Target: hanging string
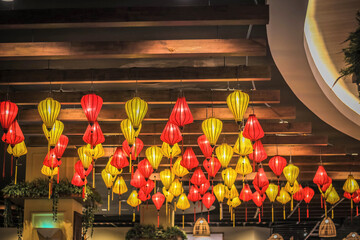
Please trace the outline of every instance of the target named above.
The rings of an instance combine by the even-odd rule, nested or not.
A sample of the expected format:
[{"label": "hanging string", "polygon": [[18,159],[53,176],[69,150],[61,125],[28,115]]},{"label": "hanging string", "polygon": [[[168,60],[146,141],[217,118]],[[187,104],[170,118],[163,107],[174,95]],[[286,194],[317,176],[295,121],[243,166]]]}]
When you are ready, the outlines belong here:
[{"label": "hanging string", "polygon": [[214,108],[213,95],[213,90],[211,90],[211,98],[212,106],[211,104],[212,110],[212,117],[214,117]]}]

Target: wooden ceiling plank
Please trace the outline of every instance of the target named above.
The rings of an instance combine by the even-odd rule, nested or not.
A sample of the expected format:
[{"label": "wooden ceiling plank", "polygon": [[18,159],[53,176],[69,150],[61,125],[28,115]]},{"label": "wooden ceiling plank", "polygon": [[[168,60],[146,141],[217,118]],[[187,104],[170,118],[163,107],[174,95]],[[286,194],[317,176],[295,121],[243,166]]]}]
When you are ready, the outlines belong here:
[{"label": "wooden ceiling plank", "polygon": [[0,29],[32,29],[37,28],[41,29],[64,28],[79,28],[134,27],[149,27],[172,26],[199,26],[222,25],[264,25],[268,23],[269,19],[269,9],[268,5],[234,5],[230,6],[181,6],[173,7],[169,6],[165,7],[129,7],[107,8],[61,9],[6,10],[0,11]]},{"label": "wooden ceiling plank", "polygon": [[0,60],[30,60],[53,59],[92,59],[145,58],[188,57],[205,57],[228,56],[266,56],[266,39],[186,39],[184,40],[154,40],[132,41],[115,41],[93,42],[31,42],[9,43],[0,43]]}]

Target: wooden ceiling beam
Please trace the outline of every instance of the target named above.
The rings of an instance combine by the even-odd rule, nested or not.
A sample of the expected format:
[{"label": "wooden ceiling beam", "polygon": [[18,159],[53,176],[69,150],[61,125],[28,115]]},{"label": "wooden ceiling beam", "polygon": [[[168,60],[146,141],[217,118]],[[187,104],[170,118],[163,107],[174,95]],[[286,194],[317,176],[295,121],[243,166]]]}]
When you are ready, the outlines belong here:
[{"label": "wooden ceiling beam", "polygon": [[191,57],[205,57],[228,56],[266,56],[266,39],[186,39],[184,40],[154,40],[132,41],[115,41],[93,42],[31,42],[9,43],[0,43],[0,60],[30,60],[53,59],[95,59],[142,58]]},{"label": "wooden ceiling beam", "polygon": [[267,81],[271,79],[271,70],[270,66],[238,66],[234,67],[228,66],[226,67],[185,67],[163,68],[135,68],[87,69],[57,69],[35,70],[4,70],[0,71],[0,79],[2,79],[1,85],[43,85],[54,84],[52,85],[61,84],[110,84],[149,83],[204,83],[208,82],[261,81]]},{"label": "wooden ceiling beam", "polygon": [[0,11],[0,29],[32,29],[37,28],[42,29],[65,28],[85,28],[130,27],[149,27],[172,26],[199,26],[222,25],[264,25],[268,23],[269,19],[269,9],[268,5],[235,5],[231,6],[184,6],[172,7],[168,6],[164,7],[129,7],[107,8],[60,9],[42,9],[20,10],[6,10]]},{"label": "wooden ceiling beam", "polygon": [[[214,104],[217,105],[226,105],[226,98],[232,91],[185,91],[184,94],[186,97],[188,104],[195,105],[210,105]],[[146,101],[149,105],[173,105],[179,95],[179,91],[158,90],[155,95],[153,91],[138,91],[137,95]],[[24,91],[11,93],[10,97],[8,98],[19,106],[37,106],[39,102],[43,100],[49,96],[49,92]],[[103,105],[122,105],[134,96],[134,91],[122,91],[99,91],[95,93],[103,98]],[[280,103],[280,90],[257,90],[255,91],[247,91],[250,97],[250,102],[254,104],[271,103]],[[87,91],[85,92],[53,92],[51,96],[63,105],[80,105],[81,98],[90,92]],[[3,99],[5,100],[5,95]]]},{"label": "wooden ceiling beam", "polygon": [[[296,108],[292,106],[278,106],[274,107],[254,106],[254,110],[258,119],[296,119]],[[220,118],[222,120],[233,120],[233,116],[228,108],[213,108],[192,108],[191,111],[195,121],[199,121],[204,120],[208,117],[212,116]],[[98,118],[98,122],[116,122],[127,118],[124,108],[105,108],[100,111]],[[82,121],[86,122],[87,120],[82,109],[78,108],[67,109],[62,109],[59,115],[58,119],[62,121],[70,121],[77,122]],[[168,121],[171,112],[171,108],[149,108],[147,115],[145,117],[144,121]],[[41,120],[37,109],[24,110],[19,113],[18,120],[23,123],[28,122],[40,122]],[[254,111],[252,108],[248,108],[245,114],[245,118]]]}]

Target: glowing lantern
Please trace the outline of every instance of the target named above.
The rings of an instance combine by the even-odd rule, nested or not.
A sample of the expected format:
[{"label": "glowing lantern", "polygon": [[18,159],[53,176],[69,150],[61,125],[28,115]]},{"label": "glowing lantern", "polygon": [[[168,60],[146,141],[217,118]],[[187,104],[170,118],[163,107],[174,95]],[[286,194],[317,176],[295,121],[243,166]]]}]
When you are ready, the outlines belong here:
[{"label": "glowing lantern", "polygon": [[52,182],[53,176],[57,175],[58,173],[58,167],[52,168],[48,167],[44,165],[43,166],[41,170],[41,173],[46,176],[50,179],[52,179],[49,182],[48,196],[49,200],[52,194]]},{"label": "glowing lantern", "polygon": [[202,170],[201,171],[201,167],[198,167],[194,172],[190,180],[191,183],[195,185],[199,186],[207,181],[207,180]]},{"label": "glowing lantern", "polygon": [[148,105],[145,101],[138,97],[134,97],[134,98],[126,102],[125,106],[125,110],[128,117],[132,123],[135,130],[136,131],[140,126],[140,125],[144,118],[146,114],[148,109]]},{"label": "glowing lantern", "polygon": [[227,203],[229,206],[231,214],[231,220],[233,220],[233,227],[235,227],[235,211],[232,210],[241,205],[241,201],[239,197],[236,197],[232,199],[228,199],[228,202]]},{"label": "glowing lantern", "polygon": [[95,146],[104,142],[105,140],[105,138],[100,127],[100,126],[96,120],[92,125],[89,124],[83,136],[83,141],[86,143],[91,145],[91,147]]},{"label": "glowing lantern", "polygon": [[210,177],[214,178],[220,169],[221,168],[221,164],[219,160],[217,158],[213,157],[208,160],[205,159],[203,162],[203,166],[206,171],[207,171],[208,175],[208,179],[210,179]]},{"label": "glowing lantern", "polygon": [[286,217],[285,207],[286,203],[288,203],[291,199],[291,198],[289,194],[284,188],[283,186],[280,191],[279,196],[277,196],[276,200],[282,204],[283,204],[283,218],[285,221]]},{"label": "glowing lantern", "polygon": [[[313,180],[314,183],[320,187],[320,188],[328,183],[329,179],[328,175],[327,175],[326,171],[322,165],[320,166],[319,166]],[[326,189],[325,190],[326,192]]]},{"label": "glowing lantern", "polygon": [[142,186],[140,190],[142,190],[146,196],[148,196],[154,188],[155,186],[154,180],[153,182],[151,179],[149,179],[145,182],[147,183],[143,186]]},{"label": "glowing lantern", "polygon": [[138,198],[143,202],[144,202],[150,199],[151,197],[149,193],[149,195],[145,195],[147,194],[143,191],[145,190],[140,189],[138,193]]},{"label": "glowing lantern", "polygon": [[79,174],[75,173],[73,176],[71,183],[72,184],[75,186],[80,187],[82,187],[85,183],[81,178]]},{"label": "glowing lantern", "polygon": [[162,183],[163,184],[165,189],[169,189],[171,185],[175,178],[175,176],[173,172],[172,173],[170,169],[166,169],[160,172],[160,179]]},{"label": "glowing lantern", "polygon": [[[243,202],[247,202],[251,200],[252,198],[252,194],[253,196],[250,186],[247,184],[245,184],[245,185],[242,189],[240,193],[240,198]],[[247,205],[245,205],[245,221],[247,221]]]},{"label": "glowing lantern", "polygon": [[238,196],[239,196],[239,194],[235,186],[236,185],[232,185],[230,189],[226,188],[225,189],[225,198],[232,199]]},{"label": "glowing lantern", "polygon": [[233,154],[233,148],[227,144],[225,143],[222,144],[216,148],[216,155],[221,164],[223,168],[226,168],[230,162],[232,158]]},{"label": "glowing lantern", "polygon": [[108,189],[108,212],[110,209],[110,190],[112,186],[115,179],[115,177],[113,176],[104,169],[103,169],[101,173],[102,178],[105,184],[107,189]]},{"label": "glowing lantern", "polygon": [[209,142],[212,148],[215,146],[218,139],[221,133],[223,125],[222,121],[216,118],[208,118],[202,122],[202,130]]},{"label": "glowing lantern", "polygon": [[210,222],[209,211],[209,210],[213,204],[215,200],[215,196],[212,194],[208,192],[207,193],[206,192],[202,198],[202,202],[207,209],[208,211],[208,222]]},{"label": "glowing lantern", "polygon": [[132,208],[133,206],[133,220],[131,221],[135,222],[135,207],[139,206],[141,204],[141,200],[138,198],[138,194],[136,190],[133,190],[129,196],[127,200],[127,204],[131,206]]},{"label": "glowing lantern", "polygon": [[152,173],[153,173],[153,169],[149,161],[145,158],[143,160],[139,162],[138,167],[138,169],[142,175],[146,178],[149,178]]},{"label": "glowing lantern", "polygon": [[64,129],[64,125],[61,121],[57,120],[56,120],[50,130],[48,130],[45,124],[42,125],[43,131],[46,138],[47,138],[49,147],[55,147],[55,146],[60,138],[61,135]]},{"label": "glowing lantern", "polygon": [[3,142],[8,144],[12,146],[12,147],[21,142],[24,141],[25,138],[22,132],[17,120],[14,120],[13,122],[8,129],[8,131],[7,132],[3,134],[2,139]]},{"label": "glowing lantern", "polygon": [[279,184],[279,179],[283,171],[287,164],[287,163],[286,159],[278,155],[276,155],[270,159],[269,162],[269,166],[275,175],[277,176],[278,180],[278,186]]},{"label": "glowing lantern", "polygon": [[52,98],[49,97],[42,101],[38,104],[38,111],[43,122],[48,130],[50,131],[50,130],[55,122],[60,112],[61,104],[57,101]]},{"label": "glowing lantern", "polygon": [[63,135],[61,135],[58,141],[55,146],[54,150],[55,152],[56,157],[57,155],[58,160],[60,160],[60,159],[64,153],[67,147],[68,143],[69,140],[67,136]]},{"label": "glowing lantern", "polygon": [[163,155],[161,150],[162,149],[156,146],[152,146],[148,148],[147,149],[145,153],[146,156],[154,170],[158,170],[157,169],[162,159]]},{"label": "glowing lantern", "polygon": [[86,148],[86,146],[81,146],[83,147],[78,148],[78,155],[86,171],[87,168],[88,170],[89,165],[91,165],[93,160],[92,159],[92,158],[85,154]]},{"label": "glowing lantern", "polygon": [[136,138],[135,143],[130,147],[126,139],[122,144],[123,150],[131,160],[135,160],[138,157],[144,146],[143,142],[140,138]]},{"label": "glowing lantern", "polygon": [[274,211],[273,204],[275,201],[278,194],[278,186],[272,183],[271,182],[266,190],[266,194],[272,204],[272,222],[274,222]]},{"label": "glowing lantern", "polygon": [[225,197],[225,185],[224,185],[220,183],[218,184],[217,185],[213,187],[213,191],[220,205],[220,220],[222,220],[223,216],[222,204]]},{"label": "glowing lantern", "polygon": [[[266,197],[265,195],[261,195],[260,193],[256,191],[256,192],[253,193],[252,198],[253,201],[258,208],[260,208],[263,204],[264,201]],[[259,222],[261,222],[261,213],[259,212],[258,214],[259,218]]]},{"label": "glowing lantern", "polygon": [[178,179],[175,179],[171,184],[169,190],[170,193],[176,197],[183,193],[183,189],[182,184]]},{"label": "glowing lantern", "polygon": [[177,156],[181,153],[181,150],[178,144],[177,143],[175,144],[171,147],[168,143],[164,142],[163,143],[161,149],[164,156],[170,159],[171,158],[173,158]]},{"label": "glowing lantern", "polygon": [[245,156],[240,156],[237,163],[235,170],[237,173],[242,175],[243,177],[243,186],[245,183],[244,184],[245,177],[246,175],[250,174],[253,170],[248,158]]},{"label": "glowing lantern", "polygon": [[[340,199],[340,198],[336,190],[334,189],[336,188],[332,188],[326,199],[326,202],[331,203],[329,204],[333,205],[339,201]],[[332,207],[332,220],[334,217],[334,211]]]},{"label": "glowing lantern", "polygon": [[201,195],[197,186],[195,185],[193,186],[191,186],[188,194],[188,199],[193,202],[197,202],[197,201],[201,200]]},{"label": "glowing lantern", "polygon": [[120,174],[122,173],[122,169],[120,170],[117,169],[117,168],[112,165],[111,164],[111,160],[112,162],[111,156],[110,158],[106,165],[105,170],[113,176],[115,177]]},{"label": "glowing lantern", "polygon": [[291,195],[291,211],[293,211],[293,195],[297,192],[298,192],[300,188],[299,184],[297,180],[296,179],[293,185],[291,185],[288,181],[285,186],[285,190]]},{"label": "glowing lantern", "polygon": [[171,113],[169,120],[174,124],[176,124],[181,130],[184,126],[193,122],[193,117],[191,113],[190,109],[186,101],[185,97],[179,97],[176,102],[174,107]]},{"label": "glowing lantern", "polygon": [[[13,147],[10,146],[12,145],[8,145],[7,151],[8,153],[13,155],[14,158],[15,156],[15,184],[17,184],[17,180],[18,158],[22,156],[27,154],[27,149],[24,141],[21,142],[17,144]],[[12,170],[11,171],[12,173]]]},{"label": "glowing lantern", "polygon": [[235,182],[237,175],[236,171],[233,169],[231,168],[227,168],[222,171],[222,177],[224,181],[224,183],[228,188],[232,188],[231,187]]},{"label": "glowing lantern", "polygon": [[263,146],[263,145],[260,140],[258,140],[254,143],[253,147],[254,151],[250,154],[249,153],[249,157],[252,161],[253,159],[253,166],[255,172],[255,163],[259,163],[266,159],[267,157],[267,155]]},{"label": "glowing lantern", "polygon": [[[162,190],[163,192],[163,193],[166,199],[166,215],[168,215],[168,210],[169,212],[168,207],[168,203],[171,203],[174,197],[169,191],[168,192],[164,186]],[[170,220],[169,221],[170,223]]]},{"label": "glowing lantern", "polygon": [[[300,183],[298,191],[294,192],[296,193],[292,195],[293,199],[299,202],[303,200],[304,200],[303,188],[302,187]],[[301,214],[300,213],[300,205],[298,205],[298,220],[300,223],[300,218]]]},{"label": "glowing lantern", "polygon": [[242,132],[241,131],[236,142],[233,149],[235,153],[239,154],[241,156],[245,156],[250,154],[253,152],[253,148],[252,144],[250,140],[244,137]]},{"label": "glowing lantern", "polygon": [[259,192],[262,196],[266,191],[267,187],[269,186],[269,182],[266,176],[265,172],[263,168],[259,168],[258,171],[255,176],[252,183],[253,183],[254,187],[258,193]]},{"label": "glowing lantern", "polygon": [[162,206],[165,200],[165,196],[162,193],[158,192],[152,196],[152,200],[158,212],[157,212],[158,228],[159,226],[159,213],[160,209]]},{"label": "glowing lantern", "polygon": [[264,132],[258,120],[255,115],[256,114],[250,114],[245,125],[243,132],[243,136],[248,139],[249,139],[252,141],[256,141],[264,137]]},{"label": "glowing lantern", "polygon": [[124,177],[119,176],[115,182],[114,182],[112,190],[113,192],[114,193],[119,195],[119,215],[121,215],[121,195],[127,192],[128,190],[127,186],[123,178]]},{"label": "glowing lantern", "polygon": [[360,190],[357,190],[356,192],[352,194],[352,199],[353,201],[356,205],[356,216],[360,216],[359,215],[358,205],[360,201]]},{"label": "glowing lantern", "polygon": [[127,157],[125,153],[122,149],[121,147],[117,147],[115,152],[113,156],[112,157],[111,164],[119,170],[129,165],[129,163],[127,159]]},{"label": "glowing lantern", "polygon": [[182,136],[179,127],[175,124],[169,121],[166,125],[160,137],[161,141],[165,142],[172,146],[182,140]]},{"label": "glowing lantern", "polygon": [[345,182],[343,188],[344,191],[349,193],[352,194],[359,189],[359,186],[357,182],[353,176],[353,175],[350,174]]},{"label": "glowing lantern", "polygon": [[304,201],[307,203],[307,218],[309,218],[309,212],[308,205],[312,199],[315,193],[313,189],[309,187],[305,187],[303,190]]},{"label": "glowing lantern", "polygon": [[199,164],[199,163],[195,154],[192,148],[191,147],[187,147],[183,155],[183,157],[180,163],[181,165],[182,166],[189,170],[198,166]]},{"label": "glowing lantern", "polygon": [[[94,148],[91,148],[91,145],[89,144],[88,143],[85,149],[85,154],[93,159],[93,164],[92,162],[94,169],[95,167],[95,163],[96,159],[103,157],[105,153],[104,150],[104,149],[101,144],[96,145]],[[95,171],[93,171],[93,188],[95,188]]]},{"label": "glowing lantern", "polygon": [[0,104],[0,122],[4,133],[7,133],[8,130],[11,124],[12,124],[16,117],[18,112],[18,108],[16,104],[11,102],[12,101],[6,100],[8,101],[2,101]]},{"label": "glowing lantern", "polygon": [[210,186],[210,182],[207,180],[199,186],[199,191],[201,195],[204,195],[206,193]]},{"label": "glowing lantern", "polygon": [[238,125],[240,126],[242,120],[248,106],[249,100],[249,95],[239,90],[235,90],[233,93],[229,94],[226,101],[228,106],[228,107],[233,114],[235,120]]},{"label": "glowing lantern", "polygon": [[138,169],[137,169],[133,175],[131,179],[130,184],[136,188],[140,188],[144,186],[145,184],[146,186],[146,181],[144,177]]},{"label": "glowing lantern", "polygon": [[83,166],[82,162],[80,160],[75,163],[75,172],[80,176],[82,180],[85,180],[88,175],[89,175],[93,168],[91,164],[87,170],[85,170],[85,168]]},{"label": "glowing lantern", "polygon": [[58,161],[53,149],[47,154],[46,154],[45,158],[43,162],[43,166],[44,165],[52,169],[56,168],[57,166],[58,168]]},{"label": "glowing lantern", "polygon": [[183,210],[182,220],[183,226],[182,226],[184,229],[184,210],[188,209],[190,206],[190,204],[187,197],[185,193],[182,193],[179,198],[178,203],[177,201],[176,207],[182,210]]},{"label": "glowing lantern", "polygon": [[211,147],[210,143],[206,137],[206,135],[201,135],[197,140],[198,145],[203,153],[205,158],[210,158],[212,155],[214,149]]},{"label": "glowing lantern", "polygon": [[181,166],[181,162],[182,158],[180,155],[176,161],[173,166],[172,171],[175,175],[179,177],[180,179],[189,173],[189,172],[185,167]]},{"label": "glowing lantern", "polygon": [[99,96],[95,94],[88,94],[84,96],[83,96],[81,100],[81,105],[87,118],[89,123],[92,124],[95,122],[102,107],[103,101],[103,99]]},{"label": "glowing lantern", "polygon": [[122,120],[120,124],[121,130],[125,138],[130,146],[132,146],[135,142],[135,138],[139,135],[141,128],[142,125],[140,124],[138,129],[135,131],[133,126],[130,120],[128,119],[124,119],[126,120]]},{"label": "glowing lantern", "polygon": [[283,169],[283,173],[286,179],[292,187],[294,184],[299,174],[299,168],[291,163],[290,163]]}]

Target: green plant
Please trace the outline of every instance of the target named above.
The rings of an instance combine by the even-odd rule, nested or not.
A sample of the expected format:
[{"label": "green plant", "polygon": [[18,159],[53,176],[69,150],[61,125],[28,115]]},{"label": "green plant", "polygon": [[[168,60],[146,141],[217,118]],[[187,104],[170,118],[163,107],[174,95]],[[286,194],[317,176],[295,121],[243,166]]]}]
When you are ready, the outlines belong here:
[{"label": "green plant", "polygon": [[184,231],[182,231],[179,227],[175,226],[173,227],[168,227],[164,233],[164,239],[177,239],[177,237],[182,237],[180,238],[184,240],[187,239],[187,237]]},{"label": "green plant", "polygon": [[355,76],[354,80],[358,87],[358,92],[360,89],[360,36],[360,11],[358,11],[356,17],[359,26],[358,27],[355,31],[350,33],[348,38],[344,42],[349,42],[349,46],[348,47],[343,49],[343,52],[345,56],[346,67],[340,70],[340,77],[334,82],[333,87],[338,81],[338,80],[346,76],[353,75]]},{"label": "green plant", "polygon": [[182,230],[175,226],[176,227],[169,227],[165,230],[161,225],[158,229],[153,225],[142,225],[136,224],[133,228],[128,231],[126,235],[126,240],[135,240],[146,239],[173,240],[177,239],[179,237],[184,240],[188,238],[186,235]]}]

